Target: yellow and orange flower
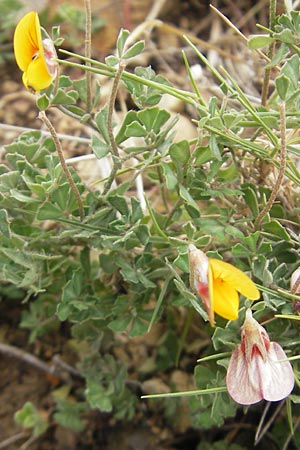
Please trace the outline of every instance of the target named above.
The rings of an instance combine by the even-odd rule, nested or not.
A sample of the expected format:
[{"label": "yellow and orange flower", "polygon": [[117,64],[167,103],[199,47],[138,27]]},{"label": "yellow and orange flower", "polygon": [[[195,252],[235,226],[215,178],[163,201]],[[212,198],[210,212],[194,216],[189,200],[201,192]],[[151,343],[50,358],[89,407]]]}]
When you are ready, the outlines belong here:
[{"label": "yellow and orange flower", "polygon": [[16,27],[14,35],[14,51],[16,61],[19,67],[23,72],[23,82],[26,88],[34,92],[39,92],[49,86],[57,74],[57,62],[55,61],[56,55],[55,49],[52,40],[48,38],[42,39],[41,29],[38,14],[33,11],[26,14],[19,22]]},{"label": "yellow and orange flower", "polygon": [[260,295],[258,290],[250,278],[240,270],[228,263],[217,259],[209,258],[192,244],[189,244],[189,251],[190,283],[192,290],[201,297],[208,315],[210,324],[214,326],[214,313],[229,320],[235,320],[238,318],[239,301],[239,293],[252,300],[257,300]]}]

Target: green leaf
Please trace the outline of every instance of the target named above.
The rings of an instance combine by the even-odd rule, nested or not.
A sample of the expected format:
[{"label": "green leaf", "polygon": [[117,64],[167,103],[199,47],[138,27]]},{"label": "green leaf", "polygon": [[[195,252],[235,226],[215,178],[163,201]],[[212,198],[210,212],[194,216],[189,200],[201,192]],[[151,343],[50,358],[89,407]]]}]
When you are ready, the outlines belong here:
[{"label": "green leaf", "polygon": [[249,208],[254,217],[258,217],[257,216],[259,212],[258,204],[257,200],[256,193],[253,186],[251,185],[246,185],[246,184],[242,186],[242,188],[244,195],[245,202],[246,204]]},{"label": "green leaf", "polygon": [[286,241],[290,241],[290,237],[285,228],[276,220],[271,220],[270,222],[263,224],[263,230],[266,232],[270,233],[270,234]]},{"label": "green leaf", "polygon": [[98,159],[100,159],[106,156],[110,151],[110,145],[104,142],[95,135],[93,135],[92,138],[92,142],[91,146],[93,151]]},{"label": "green leaf", "polygon": [[111,412],[113,407],[112,403],[111,394],[111,388],[106,388],[99,383],[90,379],[87,379],[86,398],[92,408],[96,408],[103,412]]},{"label": "green leaf", "polygon": [[132,319],[130,315],[129,315],[122,316],[110,322],[109,321],[108,327],[112,330],[117,333],[121,333],[125,332],[128,327],[128,326]]},{"label": "green leaf", "polygon": [[270,36],[266,35],[257,35],[250,37],[248,40],[248,47],[252,50],[256,50],[264,47],[271,44],[274,40],[274,38]]},{"label": "green leaf", "polygon": [[56,93],[54,97],[51,100],[51,104],[59,104],[63,105],[74,104],[78,98],[78,92],[74,90],[72,91],[65,92],[63,89],[59,88]]},{"label": "green leaf", "polygon": [[169,119],[171,115],[170,114],[168,111],[164,110],[159,110],[158,113],[155,118],[154,122],[152,126],[152,130],[157,134],[160,133],[161,129]]},{"label": "green leaf", "polygon": [[291,86],[294,91],[298,88],[299,76],[299,59],[298,55],[293,55],[292,57],[287,60],[281,69],[281,74],[285,75],[289,81]]},{"label": "green leaf", "polygon": [[10,228],[7,211],[3,209],[0,209],[0,232],[5,238],[9,239],[11,235]]},{"label": "green leaf", "polygon": [[144,245],[145,245],[148,243],[150,236],[149,230],[147,226],[143,224],[140,224],[135,230],[136,235],[139,241]]},{"label": "green leaf", "polygon": [[212,155],[219,161],[221,161],[221,154],[217,139],[215,135],[213,134],[211,134],[209,138],[209,145]]},{"label": "green leaf", "polygon": [[38,220],[53,220],[61,218],[63,213],[62,212],[58,207],[53,204],[49,202],[46,202],[39,208],[37,216]]},{"label": "green leaf", "polygon": [[153,125],[159,112],[159,108],[157,107],[153,107],[149,108],[146,108],[142,110],[137,113],[137,116],[140,122],[144,124],[147,131],[150,132],[153,130]]},{"label": "green leaf", "polygon": [[105,62],[109,67],[113,67],[117,65],[118,63],[119,65],[120,60],[119,58],[113,55],[110,55],[105,58]]},{"label": "green leaf", "polygon": [[73,83],[70,78],[70,77],[65,75],[61,75],[59,78],[59,87],[61,88],[65,88],[70,87],[74,84]]},{"label": "green leaf", "polygon": [[128,125],[126,129],[126,136],[129,137],[145,137],[147,136],[147,132],[143,126],[137,121],[134,121]]},{"label": "green leaf", "polygon": [[190,271],[188,258],[188,254],[186,253],[179,253],[179,254],[175,260],[174,260],[173,264],[181,270],[186,273],[189,273]]},{"label": "green leaf", "polygon": [[131,197],[131,208],[132,210],[131,215],[131,219],[134,224],[144,217],[143,211],[141,207],[140,201],[134,197]]},{"label": "green leaf", "polygon": [[108,122],[108,107],[106,104],[95,116],[95,120],[99,131],[105,142],[108,144],[110,143],[107,124]]},{"label": "green leaf", "polygon": [[178,162],[184,164],[185,164],[189,161],[190,157],[190,149],[188,141],[184,140],[179,142],[175,143],[170,146],[169,153],[171,157],[174,162]]},{"label": "green leaf", "polygon": [[284,30],[278,33],[274,33],[273,36],[276,39],[284,43],[289,44],[293,44],[294,42],[294,38],[292,30],[288,29],[284,29]]},{"label": "green leaf", "polygon": [[269,69],[276,66],[276,65],[280,64],[283,59],[289,54],[289,47],[287,44],[283,43],[282,43],[279,48],[280,49],[276,50],[275,54],[271,61],[264,67],[267,69]]},{"label": "green leaf", "polygon": [[232,249],[232,255],[238,257],[249,257],[249,249],[245,247],[245,246],[240,243],[238,243],[234,245]]},{"label": "green leaf", "polygon": [[144,41],[138,41],[133,45],[123,54],[122,58],[124,59],[128,59],[136,56],[143,52],[145,45]]},{"label": "green leaf", "polygon": [[26,402],[21,410],[19,410],[15,413],[14,418],[17,424],[21,425],[24,429],[33,429],[33,435],[37,437],[44,433],[48,427],[48,422],[39,413],[35,406],[30,402]]},{"label": "green leaf", "polygon": [[123,53],[126,42],[130,34],[130,33],[128,30],[121,28],[117,39],[117,43],[116,45],[118,53],[119,58],[121,58],[123,57]]},{"label": "green leaf", "polygon": [[16,188],[20,179],[20,172],[18,171],[12,171],[10,172],[1,174],[0,177],[0,182],[1,192],[8,191],[9,191],[14,188]]},{"label": "green leaf", "polygon": [[189,193],[187,189],[184,186],[180,185],[179,188],[179,193],[180,197],[186,201],[188,205],[189,205],[197,211],[199,211],[199,209],[198,205]]},{"label": "green leaf", "polygon": [[36,101],[37,106],[39,110],[43,111],[47,109],[49,105],[49,99],[47,95],[46,94],[42,94],[44,95],[39,96]]},{"label": "green leaf", "polygon": [[167,187],[170,191],[175,189],[178,185],[178,180],[171,168],[169,164],[165,162],[161,162],[160,164],[162,168],[164,176],[165,176]]},{"label": "green leaf", "polygon": [[60,45],[57,41],[61,39],[60,36],[60,26],[52,26],[51,32],[51,36],[52,40],[55,44],[56,46]]},{"label": "green leaf", "polygon": [[281,99],[281,100],[285,101],[286,99],[288,90],[290,85],[290,81],[288,77],[287,77],[283,74],[282,74],[275,79],[276,89],[278,94]]},{"label": "green leaf", "polygon": [[54,414],[54,421],[63,427],[68,428],[75,432],[79,432],[84,431],[85,425],[81,419],[80,414],[88,409],[87,404],[85,403],[77,403],[69,401],[63,400],[58,401],[56,406],[57,410]]},{"label": "green leaf", "polygon": [[115,138],[117,144],[120,144],[127,139],[128,139],[128,135],[127,137],[126,132],[128,125],[133,122],[137,120],[137,114],[136,112],[131,110],[127,113],[121,126]]},{"label": "green leaf", "polygon": [[109,203],[123,215],[127,217],[129,216],[129,210],[127,202],[124,196],[116,195],[112,196],[109,196],[107,199]]}]

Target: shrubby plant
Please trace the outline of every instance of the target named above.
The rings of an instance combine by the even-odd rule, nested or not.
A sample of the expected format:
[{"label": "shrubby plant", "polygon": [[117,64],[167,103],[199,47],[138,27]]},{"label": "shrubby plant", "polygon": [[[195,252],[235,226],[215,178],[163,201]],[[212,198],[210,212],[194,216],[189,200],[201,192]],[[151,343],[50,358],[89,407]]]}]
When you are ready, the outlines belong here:
[{"label": "shrubby plant", "polygon": [[[84,56],[60,49],[57,61],[61,74],[40,92],[36,101],[40,119],[49,131],[49,137],[35,130],[24,133],[6,147],[6,162],[0,166],[1,211],[0,272],[2,285],[22,290],[27,307],[20,326],[29,329],[31,342],[65,322],[69,324],[72,337],[87,346],[77,369],[85,384],[84,398],[78,395],[77,402],[70,403],[67,397],[58,399],[54,420],[77,431],[84,427],[81,417],[89,408],[111,413],[118,419],[132,419],[138,399],[135,392],[129,386],[126,365],[110,354],[108,342],[121,332],[133,337],[147,333],[155,323],[172,316],[173,308],[183,307],[191,316],[201,314],[203,329],[211,342],[203,351],[199,364],[195,364],[195,383],[197,390],[156,395],[160,397],[188,396],[190,420],[194,428],[221,426],[226,419],[234,416],[239,405],[228,396],[225,381],[231,352],[238,346],[246,309],[251,308],[256,321],[263,322],[272,341],[280,343],[293,367],[296,385],[291,395],[286,399],[287,413],[284,426],[282,417],[273,417],[288,430],[279,437],[282,446],[291,439],[293,431],[299,424],[299,372],[297,362],[299,352],[298,279],[290,286],[290,276],[299,266],[299,212],[298,191],[300,176],[297,165],[299,150],[298,126],[299,96],[299,62],[300,16],[298,11],[288,11],[270,22],[270,28],[247,40],[251,50],[260,52],[266,73],[262,92],[269,93],[269,78],[275,76],[271,92],[259,103],[249,97],[225,69],[216,69],[189,39],[184,39],[200,61],[219,83],[223,98],[212,97],[206,102],[193,76],[185,53],[184,60],[192,88],[189,92],[178,89],[150,67],[137,67],[131,72],[125,66],[145,48],[142,41],[131,43],[129,32],[121,29],[116,45],[116,53],[102,62],[91,59],[88,45]],[[190,287],[189,244],[205,253],[210,260],[220,259],[229,262],[250,276],[261,293],[259,301],[253,293],[251,299],[241,298],[237,320],[228,321],[216,315],[215,328],[210,327],[197,282]],[[61,143],[48,115],[52,108],[59,108],[77,123],[85,123],[91,134],[91,150],[100,163],[110,161],[110,173],[88,186],[65,160]],[[167,93],[193,108],[198,133],[196,139],[174,141],[175,121],[169,111],[160,106],[160,100]],[[17,421],[37,434],[45,431],[45,424],[38,416],[34,406],[27,403],[17,415]],[[120,86],[129,94],[134,105],[125,115],[117,129],[114,122],[114,111],[117,93]],[[101,104],[101,87],[90,76],[94,73],[113,79],[110,96],[106,104]],[[83,70],[84,78],[75,80],[63,73],[66,66]],[[295,448],[300,448],[299,438],[294,436]],[[234,287],[238,292],[239,279],[234,277]],[[52,37],[55,42],[59,37],[56,28]],[[217,282],[228,281],[224,273]],[[229,270],[229,275],[235,277],[238,272]],[[174,346],[182,347],[179,337]]]}]

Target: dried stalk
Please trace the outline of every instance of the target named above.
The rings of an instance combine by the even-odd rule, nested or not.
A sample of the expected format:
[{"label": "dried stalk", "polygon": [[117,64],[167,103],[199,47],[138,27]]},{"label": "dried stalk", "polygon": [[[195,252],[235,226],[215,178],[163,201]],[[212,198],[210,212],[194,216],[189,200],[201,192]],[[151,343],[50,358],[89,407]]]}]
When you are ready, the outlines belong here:
[{"label": "dried stalk", "polygon": [[83,378],[83,375],[76,369],[65,362],[57,355],[54,356],[50,364],[46,363],[32,354],[25,351],[24,350],[8,344],[0,343],[0,353],[8,357],[12,357],[16,359],[20,360],[44,372],[49,375],[54,375],[59,378],[63,380],[66,378],[64,374],[69,374],[74,377]]},{"label": "dried stalk", "polygon": [[0,450],[4,450],[5,448],[10,447],[11,449],[11,445],[19,441],[28,437],[29,436],[28,432],[24,431],[23,431],[2,441],[0,444]]},{"label": "dried stalk", "polygon": [[52,124],[46,115],[44,111],[40,111],[38,116],[41,121],[45,124],[49,131],[51,135],[54,142],[57,153],[64,173],[74,194],[78,204],[80,217],[81,221],[83,220],[84,216],[84,210],[81,198],[81,196],[68,168],[66,163],[64,157],[61,144],[54,128]]},{"label": "dried stalk", "polygon": [[10,357],[13,357],[26,363],[42,371],[47,373],[53,375],[55,371],[55,367],[53,365],[51,366],[47,364],[38,358],[31,354],[23,350],[13,346],[1,343],[0,344],[0,353]]}]

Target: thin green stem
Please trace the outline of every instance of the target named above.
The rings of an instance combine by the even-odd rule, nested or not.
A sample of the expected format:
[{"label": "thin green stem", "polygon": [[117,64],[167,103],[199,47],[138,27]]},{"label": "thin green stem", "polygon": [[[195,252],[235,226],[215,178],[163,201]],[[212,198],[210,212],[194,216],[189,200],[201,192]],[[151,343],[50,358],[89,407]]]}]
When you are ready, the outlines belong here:
[{"label": "thin green stem", "polygon": [[52,124],[46,115],[45,111],[40,111],[38,117],[45,125],[49,131],[51,135],[54,142],[55,146],[61,165],[63,171],[65,175],[74,194],[78,204],[80,217],[81,221],[83,220],[84,216],[84,210],[80,194],[76,185],[67,166],[63,153],[61,144],[56,132]]},{"label": "thin green stem", "polygon": [[178,351],[177,349],[175,364],[177,368],[179,365],[180,356],[184,347],[188,333],[189,330],[191,326],[192,321],[194,314],[194,310],[192,309],[188,309],[187,313],[187,317],[184,324],[184,327],[179,340]]},{"label": "thin green stem", "polygon": [[206,395],[224,392],[228,391],[226,387],[220,386],[222,387],[216,387],[198,390],[185,391],[181,392],[176,392],[160,394],[154,394],[141,396],[142,399],[153,398],[171,398],[180,397],[193,396]]},{"label": "thin green stem", "polygon": [[202,96],[200,92],[192,74],[188,60],[186,55],[184,51],[182,51],[182,54],[185,66],[186,69],[191,83],[194,90],[196,94],[200,105],[204,106],[205,107],[207,106],[205,101]]},{"label": "thin green stem", "polygon": [[[167,93],[191,105],[195,106],[195,101],[199,100],[196,94],[191,92],[175,88],[171,86],[154,81],[143,78],[133,73],[123,71],[121,78],[125,80],[130,80],[139,82],[144,85],[154,88],[159,89],[162,93]],[[57,61],[61,64],[76,68],[79,68],[85,71],[88,71],[110,77],[115,77],[117,70],[116,68],[107,66],[106,64],[92,59],[87,58],[81,55],[61,49],[60,48],[60,52],[69,56],[74,57],[85,62],[91,62],[92,67],[76,63],[66,60],[62,60],[58,59]]]},{"label": "thin green stem", "polygon": [[[91,59],[91,1],[89,0],[85,0],[85,13],[86,17],[85,32],[85,55],[87,59]],[[91,73],[90,71],[86,71],[86,103],[87,111],[90,112],[92,107],[91,102]],[[90,62],[86,61],[86,65],[89,67],[90,66]]]},{"label": "thin green stem", "polygon": [[265,206],[256,219],[255,224],[256,228],[260,228],[259,227],[262,221],[265,216],[270,210],[273,205],[278,193],[282,183],[283,178],[285,173],[286,163],[286,126],[285,107],[285,103],[283,102],[279,105],[280,117],[280,136],[281,140],[280,157],[279,173],[274,187],[270,196]]}]

